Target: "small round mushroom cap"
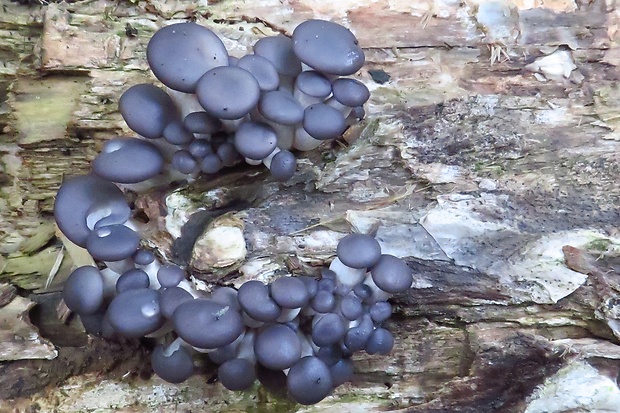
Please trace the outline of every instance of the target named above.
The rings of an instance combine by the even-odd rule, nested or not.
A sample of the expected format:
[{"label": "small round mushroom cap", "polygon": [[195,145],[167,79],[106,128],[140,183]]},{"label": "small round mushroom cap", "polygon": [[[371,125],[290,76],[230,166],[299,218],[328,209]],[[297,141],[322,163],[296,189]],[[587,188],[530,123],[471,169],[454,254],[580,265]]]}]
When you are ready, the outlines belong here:
[{"label": "small round mushroom cap", "polygon": [[283,90],[276,90],[262,94],[259,101],[258,108],[261,114],[266,118],[277,123],[284,125],[293,125],[302,121],[304,117],[304,108],[293,96],[290,92]]},{"label": "small round mushroom cap", "polygon": [[374,282],[382,291],[393,294],[406,291],[411,287],[413,280],[411,269],[408,266],[405,261],[392,255],[387,254],[383,254],[375,265],[371,269],[371,275]]},{"label": "small round mushroom cap", "polygon": [[171,287],[176,287],[181,281],[185,279],[186,274],[184,270],[178,266],[173,264],[167,264],[160,267],[157,273],[157,278],[162,287],[168,288]]},{"label": "small round mushroom cap", "polygon": [[249,121],[242,124],[237,130],[234,136],[234,145],[238,152],[244,157],[253,160],[261,160],[268,156],[276,147],[277,143],[277,136],[274,130],[267,124],[260,122]]},{"label": "small round mushroom cap", "polygon": [[137,265],[148,265],[155,261],[155,256],[152,251],[144,249],[138,249],[134,254],[132,258]]},{"label": "small round mushroom cap", "polygon": [[164,380],[171,383],[181,383],[191,377],[194,371],[194,364],[190,353],[185,347],[181,346],[172,351],[165,349],[163,345],[158,345],[153,351],[151,358],[151,365],[155,374]]},{"label": "small round mushroom cap", "polygon": [[334,81],[332,85],[333,93],[334,96],[337,101],[344,105],[352,108],[356,107],[360,107],[370,98],[370,93],[367,87],[361,82],[355,79],[349,78],[339,78]]},{"label": "small round mushroom cap", "polygon": [[331,366],[335,364],[343,358],[343,354],[342,347],[339,343],[333,345],[320,347],[316,355],[319,358],[328,366]]},{"label": "small round mushroom cap", "polygon": [[368,300],[372,295],[372,291],[371,287],[365,284],[361,283],[356,285],[353,289],[354,294],[363,301]]},{"label": "small round mushroom cap", "polygon": [[364,119],[365,115],[365,109],[361,106],[360,106],[352,109],[351,114],[352,115],[356,118],[354,119],[360,120]]},{"label": "small round mushroom cap", "polygon": [[373,322],[376,324],[380,324],[387,320],[391,316],[392,310],[392,306],[388,302],[384,301],[379,301],[370,306],[369,312]]},{"label": "small round mushroom cap", "polygon": [[301,62],[295,54],[293,50],[293,43],[292,39],[279,34],[278,36],[273,36],[261,38],[255,44],[253,49],[255,54],[267,58],[274,66],[280,75],[289,76],[296,76],[301,73],[302,69]]},{"label": "small round mushroom cap", "polygon": [[258,362],[269,369],[278,370],[283,370],[290,367],[300,359],[301,355],[301,343],[299,338],[295,332],[287,326],[280,324],[273,324],[258,333],[254,345],[254,349]]},{"label": "small round mushroom cap", "polygon": [[270,284],[270,290],[271,296],[277,304],[284,308],[290,308],[288,309],[304,307],[308,302],[310,297],[309,296],[306,286],[303,281],[295,277],[280,277]]},{"label": "small round mushroom cap", "polygon": [[246,70],[252,74],[256,79],[262,91],[272,91],[278,88],[280,79],[275,67],[271,61],[262,56],[254,54],[249,54],[242,57],[238,62],[236,66]]},{"label": "small round mushroom cap", "polygon": [[140,289],[149,288],[150,282],[148,274],[143,270],[134,268],[124,272],[118,279],[116,282],[116,290],[119,294],[125,291],[132,289]]},{"label": "small round mushroom cap", "polygon": [[216,151],[217,156],[219,157],[224,167],[229,167],[234,165],[242,159],[239,153],[236,149],[233,143],[229,142],[225,142],[219,146]]},{"label": "small round mushroom cap", "polygon": [[236,358],[227,361],[218,368],[218,377],[223,386],[232,391],[238,391],[245,390],[252,386],[256,379],[256,375],[254,365],[249,360],[241,358]]},{"label": "small round mushroom cap", "polygon": [[207,353],[208,356],[211,361],[219,365],[224,363],[229,360],[235,359],[237,356],[237,344],[238,343],[234,342],[225,346],[219,347],[216,349]]},{"label": "small round mushroom cap", "polygon": [[334,139],[342,135],[346,128],[346,121],[342,113],[333,107],[323,103],[317,103],[307,107],[304,111],[303,127],[306,132],[315,139],[322,140]]},{"label": "small round mushroom cap", "polygon": [[160,308],[162,315],[168,319],[172,318],[174,312],[178,306],[186,302],[194,299],[194,297],[187,291],[179,287],[169,287],[171,288],[160,289]]},{"label": "small round mushroom cap", "polygon": [[185,150],[177,150],[173,155],[171,160],[171,164],[174,169],[183,174],[189,174],[196,170],[198,164],[196,160],[189,151]]},{"label": "small round mushroom cap", "polygon": [[340,315],[333,313],[328,313],[324,315],[316,315],[315,318],[316,322],[313,321],[312,332],[312,341],[318,346],[327,346],[338,342],[343,338],[347,330],[344,321]]},{"label": "small round mushroom cap", "polygon": [[337,304],[336,298],[332,292],[324,290],[319,290],[311,301],[311,308],[320,313],[327,313],[334,310]]},{"label": "small round mushroom cap", "polygon": [[199,80],[204,73],[217,66],[224,66],[228,64],[228,53],[222,41],[209,29],[194,23],[187,22],[174,24],[162,28],[153,35],[148,43],[146,52],[149,65],[155,76],[164,84],[172,89],[187,93],[193,93]]},{"label": "small round mushroom cap", "polygon": [[171,144],[176,145],[185,145],[190,143],[194,138],[194,134],[185,127],[183,122],[179,119],[174,119],[164,128],[163,135],[164,139]]},{"label": "small round mushroom cap", "polygon": [[358,297],[353,294],[348,294],[341,299],[340,306],[340,311],[343,316],[346,320],[352,321],[358,319],[362,315],[363,311],[363,306],[361,301]]},{"label": "small round mushroom cap", "polygon": [[67,307],[71,310],[81,315],[95,314],[101,307],[103,303],[103,292],[104,288],[102,275],[97,268],[93,266],[82,266],[73,271],[65,283],[62,294]]},{"label": "small round mushroom cap", "polygon": [[355,73],[363,66],[365,59],[364,52],[358,45],[357,39],[347,28],[335,23],[323,20],[312,19],[302,23],[295,28],[292,36],[294,52],[301,61],[314,69],[323,73],[345,76]]},{"label": "small round mushroom cap", "polygon": [[200,168],[203,173],[210,174],[214,174],[218,172],[223,168],[223,164],[220,158],[215,153],[211,153],[206,155],[201,161]]},{"label": "small round mushroom cap", "polygon": [[115,332],[127,338],[139,338],[152,333],[159,329],[164,324],[164,319],[160,312],[159,299],[159,295],[157,291],[149,289],[131,289],[117,295],[110,303],[107,313],[109,317],[109,321]]},{"label": "small round mushroom cap", "polygon": [[367,353],[371,355],[378,354],[383,355],[387,355],[392,349],[394,345],[394,339],[392,334],[388,330],[381,328],[376,328],[371,334],[366,344],[365,348]]},{"label": "small round mushroom cap", "polygon": [[307,71],[304,71],[297,76],[295,83],[295,88],[307,95],[318,98],[326,98],[332,91],[332,85],[328,78],[320,72],[311,70]]},{"label": "small round mushroom cap", "polygon": [[93,172],[97,175],[109,181],[119,183],[135,183],[144,181],[155,176],[161,172],[164,164],[164,159],[159,149],[149,142],[144,140],[133,138],[120,138],[107,141],[103,146],[102,150],[92,163]]},{"label": "small round mushroom cap", "polygon": [[214,301],[222,304],[229,305],[237,311],[241,310],[237,297],[239,292],[233,288],[229,287],[217,287],[212,293],[210,298]]},{"label": "small round mushroom cap", "polygon": [[374,328],[371,318],[367,315],[363,315],[360,324],[356,327],[350,328],[346,333],[344,339],[344,343],[347,349],[353,352],[358,351],[364,349],[369,338]]},{"label": "small round mushroom cap", "polygon": [[192,156],[198,159],[202,159],[207,155],[213,153],[211,144],[208,140],[204,139],[195,139],[189,144],[188,150]]},{"label": "small round mushroom cap", "polygon": [[354,368],[353,361],[349,358],[343,358],[333,365],[329,366],[332,379],[332,383],[334,387],[337,387],[344,383],[352,380],[354,376]]},{"label": "small round mushroom cap", "polygon": [[199,81],[196,90],[196,95],[201,105],[207,113],[220,119],[226,119],[231,120],[241,118],[246,115],[257,105],[260,95],[260,88],[258,83],[251,73],[238,67],[222,66],[209,70]]},{"label": "small round mushroom cap", "polygon": [[174,313],[172,318],[174,329],[181,338],[191,345],[203,349],[214,349],[231,343],[244,331],[244,325],[240,313],[236,311],[229,306],[218,303],[212,300],[204,299],[197,299],[185,302],[178,306]]},{"label": "small round mushroom cap", "polygon": [[124,120],[131,129],[143,137],[150,139],[156,139],[162,137],[165,127],[172,121],[177,118],[178,114],[176,107],[168,94],[152,84],[139,84],[131,87],[124,92],[119,100],[119,110]]},{"label": "small round mushroom cap", "polygon": [[190,113],[184,118],[183,123],[186,129],[192,133],[203,134],[212,134],[217,132],[222,129],[222,122],[218,119],[214,117],[203,111],[199,112],[194,112]]},{"label": "small round mushroom cap", "polygon": [[298,276],[300,277],[296,277],[301,280],[305,284],[310,298],[315,298],[313,297],[317,294],[318,288],[318,284],[316,278],[309,276]]},{"label": "small round mushroom cap", "polygon": [[241,307],[249,316],[255,320],[265,322],[274,322],[281,314],[281,309],[273,299],[269,296],[269,288],[260,281],[253,280],[244,283],[238,290],[238,300]]},{"label": "small round mushroom cap", "polygon": [[294,174],[296,170],[296,158],[290,151],[286,150],[281,150],[274,156],[271,162],[270,169],[271,174],[273,178],[277,181],[282,182],[289,180]]},{"label": "small round mushroom cap", "polygon": [[369,268],[376,264],[381,256],[381,247],[374,237],[364,234],[357,234],[353,233],[346,236],[339,242],[336,251],[338,257],[342,263],[349,267],[358,269]]},{"label": "small round mushroom cap", "polygon": [[86,242],[92,228],[98,224],[104,225],[121,224],[127,221],[131,213],[130,209],[121,190],[115,184],[94,175],[84,175],[70,178],[64,180],[56,196],[54,207],[54,217],[59,228],[66,237],[74,243],[82,247],[86,247]]},{"label": "small round mushroom cap", "polygon": [[333,389],[333,383],[329,367],[322,361],[318,358],[313,356],[307,356],[298,361],[289,371],[287,378],[287,386],[290,396],[297,402],[304,405],[310,405],[318,403],[328,395]]},{"label": "small round mushroom cap", "polygon": [[91,232],[87,238],[86,247],[93,258],[104,261],[120,261],[133,255],[138,248],[140,243],[140,237],[136,232],[124,225],[117,224],[101,227]]}]

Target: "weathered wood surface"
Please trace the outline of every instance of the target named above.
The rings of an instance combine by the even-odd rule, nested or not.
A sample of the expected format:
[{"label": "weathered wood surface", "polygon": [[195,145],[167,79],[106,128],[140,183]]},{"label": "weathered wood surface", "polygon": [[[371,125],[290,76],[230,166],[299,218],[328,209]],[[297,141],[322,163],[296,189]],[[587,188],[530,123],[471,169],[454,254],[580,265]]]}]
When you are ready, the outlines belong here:
[{"label": "weathered wood surface", "polygon": [[[92,1],[25,6],[3,0],[0,12],[0,280],[20,288],[1,287],[0,331],[7,341],[0,346],[2,389],[0,411],[326,411],[515,412],[620,411],[620,394],[616,382],[620,368],[619,234],[620,112],[620,14],[614,1],[478,1],[459,2],[386,0],[327,2],[304,0],[121,2]],[[54,195],[63,174],[84,173],[105,138],[129,133],[117,112],[118,97],[129,85],[152,80],[145,61],[145,45],[154,31],[168,20],[192,18],[218,31],[233,55],[241,55],[259,38],[277,31],[290,34],[297,23],[312,17],[330,18],[351,28],[367,51],[367,64],[358,77],[373,90],[365,123],[348,131],[344,141],[302,156],[297,177],[285,186],[271,182],[261,169],[240,169],[173,190],[169,187],[136,196],[136,204],[150,219],[144,230],[162,256],[191,265],[197,279],[238,284],[249,278],[268,279],[284,271],[312,271],[333,257],[337,240],[352,229],[364,232],[378,227],[377,236],[388,251],[406,258],[416,274],[415,289],[394,299],[397,311],[389,326],[396,336],[396,347],[389,357],[356,356],[357,379],[317,406],[303,409],[276,400],[259,390],[236,395],[208,382],[209,368],[183,385],[171,386],[149,376],[145,351],[134,343],[122,345],[87,339],[72,322],[67,328],[54,321],[59,287],[74,263],[55,237],[50,214]],[[223,269],[204,246],[213,227],[242,227],[248,255]],[[185,223],[207,226],[195,249],[174,242]],[[391,77],[385,84],[374,82],[367,70],[382,70]],[[128,35],[127,28],[137,29],[137,36]]]}]

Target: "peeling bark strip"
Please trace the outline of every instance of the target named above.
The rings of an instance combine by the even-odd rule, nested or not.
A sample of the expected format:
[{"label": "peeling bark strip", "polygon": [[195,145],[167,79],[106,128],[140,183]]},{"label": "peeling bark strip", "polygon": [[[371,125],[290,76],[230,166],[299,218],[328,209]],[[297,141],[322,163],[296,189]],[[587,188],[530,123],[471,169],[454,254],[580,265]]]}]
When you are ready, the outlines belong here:
[{"label": "peeling bark strip", "polygon": [[[285,186],[263,180],[262,172],[248,168],[183,187],[128,195],[149,221],[150,246],[163,256],[194,266],[199,286],[215,281],[237,285],[248,279],[270,280],[286,271],[311,272],[332,259],[338,240],[351,231],[377,230],[377,237],[389,252],[406,259],[417,275],[413,290],[392,300],[398,312],[388,326],[396,337],[396,347],[388,358],[357,357],[358,378],[316,407],[315,411],[336,411],[511,412],[616,411],[620,403],[616,381],[620,367],[619,329],[620,189],[617,182],[620,171],[619,11],[613,3],[558,1],[533,2],[507,1],[439,2],[394,0],[324,2],[263,0],[114,2],[100,1],[22,5],[4,1],[0,14],[0,278],[20,287],[19,294],[5,284],[0,289],[2,334],[28,338],[0,348],[14,360],[1,362],[2,398],[23,398],[0,403],[0,410],[76,412],[97,409],[104,411],[243,411],[252,408],[295,410],[260,390],[232,395],[199,376],[180,387],[141,377],[144,353],[132,346],[93,341],[75,333],[62,334],[49,303],[74,264],[56,239],[49,214],[62,174],[84,173],[105,139],[129,133],[116,110],[121,91],[136,83],[153,81],[145,61],[145,44],[155,30],[169,20],[193,19],[218,31],[231,53],[241,55],[261,36],[290,32],[301,20],[326,16],[351,28],[366,49],[367,62],[359,79],[373,90],[364,127],[347,131],[343,145],[321,147],[302,161],[295,180]],[[208,247],[212,229],[241,228],[247,251],[231,266]],[[55,360],[25,360],[31,354],[47,356],[58,350]],[[29,301],[39,303],[27,318]],[[21,296],[35,290],[30,301]]]}]

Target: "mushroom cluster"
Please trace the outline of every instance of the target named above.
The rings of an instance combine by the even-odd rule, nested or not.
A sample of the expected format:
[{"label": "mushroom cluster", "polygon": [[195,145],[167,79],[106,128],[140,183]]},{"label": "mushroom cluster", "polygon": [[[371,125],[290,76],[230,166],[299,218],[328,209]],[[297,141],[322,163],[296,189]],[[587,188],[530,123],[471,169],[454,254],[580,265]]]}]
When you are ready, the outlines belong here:
[{"label": "mushroom cluster", "polygon": [[229,56],[223,42],[206,27],[190,22],[172,24],[157,31],[147,45],[147,59],[154,76],[164,85],[164,89],[152,84],[138,84],[127,89],[120,98],[119,107],[126,124],[141,137],[109,140],[93,164],[94,173],[112,182],[128,184],[140,182],[156,176],[169,166],[177,173],[191,177],[213,173],[244,160],[251,165],[265,164],[275,180],[286,181],[292,177],[296,168],[296,158],[292,151],[306,151],[316,148],[322,141],[339,138],[348,126],[364,117],[363,105],[371,94],[362,82],[348,76],[355,74],[364,64],[364,54],[353,34],[343,26],[325,20],[308,20],[296,27],[291,38],[282,35],[260,38],[253,47],[253,52],[240,58]]},{"label": "mushroom cluster", "polygon": [[[351,356],[354,352],[365,351],[369,354],[388,354],[394,345],[394,337],[382,325],[390,317],[392,309],[386,298],[410,288],[413,281],[411,270],[403,260],[381,252],[380,244],[370,235],[349,234],[337,246],[337,256],[328,268],[324,268],[319,279],[309,276],[284,276],[267,285],[255,280],[245,282],[239,289],[221,286],[208,293],[197,291],[187,279],[183,269],[175,265],[161,265],[151,252],[133,247],[133,252],[124,259],[125,269],[121,274],[111,266],[102,270],[92,266],[79,267],[69,276],[62,293],[67,307],[79,315],[87,331],[111,339],[117,338],[164,337],[166,344],[159,344],[152,353],[152,368],[157,375],[171,383],[182,383],[194,373],[194,357],[205,353],[210,360],[218,365],[218,379],[228,390],[246,390],[258,379],[266,388],[281,392],[284,385],[290,398],[301,404],[315,404],[327,396],[338,386],[350,380],[354,372]],[[109,251],[108,247],[98,247],[92,252]],[[118,244],[125,245],[124,237],[120,235]]]},{"label": "mushroom cluster", "polygon": [[409,289],[413,280],[409,266],[399,258],[382,253],[380,245],[371,235],[351,234],[342,239],[337,248],[337,257],[318,279],[307,275],[281,277],[269,285],[250,280],[237,289],[222,286],[208,293],[194,289],[184,268],[162,261],[141,245],[140,229],[119,185],[143,182],[161,174],[169,165],[179,173],[195,176],[200,173],[211,173],[244,159],[249,163],[265,163],[275,180],[288,180],[295,172],[296,160],[291,150],[309,150],[340,135],[352,119],[362,118],[369,91],[361,82],[348,77],[364,64],[364,55],[352,33],[338,24],[314,19],[297,26],[291,38],[280,36],[262,38],[254,47],[254,53],[238,59],[230,57],[220,39],[211,31],[194,23],[173,24],[158,31],[150,41],[146,53],[152,71],[168,90],[149,84],[134,85],[123,94],[118,105],[124,120],[141,137],[110,139],[92,163],[92,173],[64,179],[54,203],[54,219],[67,241],[86,250],[97,262],[97,266],[85,265],[72,272],[63,288],[63,298],[68,308],[78,314],[87,332],[110,339],[156,337],[163,342],[152,352],[152,368],[159,377],[173,383],[183,382],[194,373],[195,356],[203,352],[218,366],[219,381],[230,390],[246,390],[258,379],[265,387],[278,390],[285,388],[292,399],[303,404],[315,404],[353,376],[352,354],[358,350],[373,354],[387,354],[395,343],[391,333],[382,326],[393,310],[386,300],[393,294]]}]

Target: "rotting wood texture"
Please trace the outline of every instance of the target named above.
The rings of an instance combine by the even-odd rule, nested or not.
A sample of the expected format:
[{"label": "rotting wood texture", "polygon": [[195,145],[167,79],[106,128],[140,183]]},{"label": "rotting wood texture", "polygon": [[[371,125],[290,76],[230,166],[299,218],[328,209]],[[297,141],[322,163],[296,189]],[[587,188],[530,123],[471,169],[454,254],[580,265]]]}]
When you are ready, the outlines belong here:
[{"label": "rotting wood texture", "polygon": [[[253,411],[332,411],[507,412],[618,411],[620,395],[616,382],[620,368],[619,231],[620,117],[620,14],[614,1],[477,1],[455,2],[398,0],[319,2],[309,0],[205,1],[85,1],[65,3],[23,4],[3,0],[0,15],[0,267],[0,319],[2,323],[0,410],[47,411]],[[270,181],[262,169],[244,168],[176,188],[167,187],[131,196],[149,223],[150,246],[167,258],[190,266],[200,287],[214,281],[238,285],[248,279],[268,280],[285,272],[312,272],[333,258],[337,241],[348,232],[377,229],[377,237],[390,252],[406,259],[417,277],[412,291],[392,299],[397,312],[387,326],[396,335],[396,347],[389,357],[356,356],[357,378],[317,406],[302,409],[272,398],[259,389],[237,395],[209,382],[211,367],[181,386],[168,385],[150,376],[145,349],[134,343],[115,344],[86,337],[73,322],[66,326],[57,320],[58,290],[74,264],[56,237],[50,214],[54,195],[64,174],[84,173],[105,139],[130,133],[116,109],[122,91],[136,83],[153,81],[145,61],[145,46],[153,32],[170,20],[194,19],[218,32],[233,55],[243,55],[258,38],[279,32],[289,34],[300,21],[315,17],[330,18],[351,28],[366,51],[367,62],[359,77],[372,91],[364,124],[349,130],[340,144],[322,147],[300,158],[298,176],[284,186]],[[209,246],[209,231],[223,227],[241,228],[247,249],[242,259],[224,266]],[[186,224],[202,230],[188,235]]]}]

